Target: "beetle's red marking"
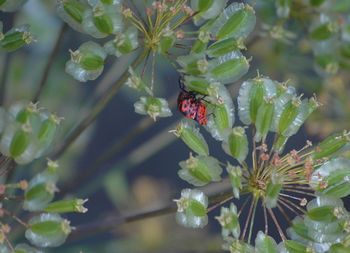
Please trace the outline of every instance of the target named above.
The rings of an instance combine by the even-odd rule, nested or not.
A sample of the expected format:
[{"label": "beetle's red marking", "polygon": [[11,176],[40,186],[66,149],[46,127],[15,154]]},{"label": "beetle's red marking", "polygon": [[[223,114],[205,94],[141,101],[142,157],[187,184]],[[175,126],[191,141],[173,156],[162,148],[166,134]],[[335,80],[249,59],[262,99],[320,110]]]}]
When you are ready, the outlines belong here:
[{"label": "beetle's red marking", "polygon": [[185,90],[184,85],[180,79],[179,83],[182,91],[180,92],[177,100],[178,110],[187,118],[188,118],[192,119],[196,121],[201,125],[206,125],[207,123],[207,117],[206,113],[207,113],[206,105],[202,102],[202,98],[198,98],[196,97],[196,93]]}]

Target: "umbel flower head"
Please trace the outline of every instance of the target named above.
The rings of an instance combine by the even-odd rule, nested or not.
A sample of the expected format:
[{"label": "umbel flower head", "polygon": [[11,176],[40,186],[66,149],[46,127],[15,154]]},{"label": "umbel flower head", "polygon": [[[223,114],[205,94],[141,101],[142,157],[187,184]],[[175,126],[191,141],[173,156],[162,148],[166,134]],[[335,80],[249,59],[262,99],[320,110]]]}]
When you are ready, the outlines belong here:
[{"label": "umbel flower head", "polygon": [[[317,145],[313,145],[311,141],[307,141],[301,149],[284,151],[286,142],[296,133],[307,118],[319,105],[315,97],[307,98],[297,95],[295,89],[266,77],[259,76],[243,83],[239,91],[237,112],[240,120],[245,126],[232,126],[221,131],[223,151],[234,159],[227,162],[227,166],[209,154],[208,145],[196,126],[185,121],[180,123],[175,133],[190,148],[199,155],[195,157],[191,155],[188,160],[180,162],[179,176],[193,186],[202,186],[225,179],[221,178],[221,166],[225,166],[228,180],[232,189],[228,194],[223,194],[220,200],[209,204],[206,213],[227,202],[231,202],[229,207],[222,207],[220,215],[216,217],[222,228],[222,235],[225,242],[222,248],[234,252],[350,252],[349,237],[350,239],[349,221],[350,213],[345,209],[341,198],[350,195],[350,160],[340,156],[342,150],[350,143],[350,133],[346,131],[332,135]],[[197,223],[192,222],[193,214],[184,212],[183,205],[178,205],[178,216],[181,215],[180,224],[191,227],[203,227],[207,222],[206,218]],[[272,231],[277,231],[282,241],[279,245],[273,237]],[[265,225],[260,227],[256,222],[257,218],[263,220]],[[256,235],[255,246],[251,245],[253,241],[252,234]],[[253,136],[249,146],[248,136]],[[177,203],[184,203],[183,196]],[[287,230],[283,224],[291,224]],[[243,204],[237,200],[244,197]],[[215,139],[214,131],[209,131]],[[194,165],[193,160],[198,160]]]}]

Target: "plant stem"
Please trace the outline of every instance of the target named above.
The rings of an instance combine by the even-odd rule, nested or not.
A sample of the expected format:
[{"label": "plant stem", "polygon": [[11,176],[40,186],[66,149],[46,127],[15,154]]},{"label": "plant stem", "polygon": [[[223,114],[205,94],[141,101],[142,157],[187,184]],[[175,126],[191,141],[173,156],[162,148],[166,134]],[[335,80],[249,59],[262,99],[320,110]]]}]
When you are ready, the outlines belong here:
[{"label": "plant stem", "polygon": [[[95,105],[83,119],[68,136],[65,140],[51,155],[52,159],[55,160],[59,158],[70,146],[86,129],[90,124],[94,122],[99,114],[109,103],[115,95],[116,95],[120,88],[125,82],[129,75],[128,69],[127,68],[117,82],[108,89],[101,96],[101,97]],[[145,50],[137,56],[131,65],[134,69],[143,61],[147,54],[147,50]]]},{"label": "plant stem", "polygon": [[[78,240],[92,236],[96,234],[107,232],[115,229],[119,227],[120,225],[143,220],[150,218],[157,217],[168,214],[175,213],[177,209],[175,202],[170,202],[160,207],[149,210],[145,210],[137,212],[131,214],[115,216],[116,215],[107,216],[105,219],[91,222],[84,225],[79,226],[73,231],[68,239],[69,242]],[[214,194],[211,196],[209,196],[209,202],[211,205],[215,205],[221,202],[226,199],[230,195],[232,195],[232,191],[230,187],[222,192]]]},{"label": "plant stem", "polygon": [[43,73],[39,86],[33,98],[33,102],[35,103],[38,101],[41,94],[47,81],[50,70],[52,66],[53,62],[59,51],[59,48],[63,39],[65,32],[67,31],[68,25],[64,22],[61,26],[60,30],[55,43],[54,47],[53,47],[44,70]]},{"label": "plant stem", "polygon": [[3,105],[4,105],[5,101],[6,85],[10,67],[10,62],[11,56],[9,53],[5,53],[4,56],[3,64],[3,68],[0,83],[0,106]]}]

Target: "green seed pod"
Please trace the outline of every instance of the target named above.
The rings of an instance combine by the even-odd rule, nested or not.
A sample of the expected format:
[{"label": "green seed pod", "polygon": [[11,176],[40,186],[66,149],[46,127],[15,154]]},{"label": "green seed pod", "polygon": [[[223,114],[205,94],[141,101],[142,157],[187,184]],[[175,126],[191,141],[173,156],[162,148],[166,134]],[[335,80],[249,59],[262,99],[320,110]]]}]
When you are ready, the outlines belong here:
[{"label": "green seed pod", "polygon": [[257,235],[255,240],[255,244],[256,252],[259,253],[276,253],[278,252],[277,248],[277,244],[272,237],[269,236],[264,234],[262,231],[259,231]]},{"label": "green seed pod", "polygon": [[222,145],[223,150],[241,163],[243,161],[244,161],[248,153],[249,148],[248,147],[248,141],[244,128],[240,127],[235,127],[235,128],[227,130],[226,131],[226,137],[223,142]]},{"label": "green seed pod", "polygon": [[198,26],[200,25],[207,20],[212,20],[214,21],[216,17],[220,14],[225,7],[227,2],[227,0],[222,0],[218,1],[212,0],[191,0],[191,8],[197,13],[193,18],[194,24]]},{"label": "green seed pod", "polygon": [[181,56],[177,57],[177,61],[180,66],[182,67],[182,71],[190,75],[194,75],[194,76],[206,74],[208,70],[208,63],[206,59],[204,54],[188,54],[190,55]]},{"label": "green seed pod", "polygon": [[[43,253],[43,252],[24,243],[23,243],[16,245],[14,253]],[[0,250],[1,253],[5,253],[3,252]]]},{"label": "green seed pod", "polygon": [[69,24],[69,26],[76,30],[80,32],[83,32],[82,24],[83,18],[84,13],[89,7],[81,1],[75,0],[66,0],[62,1],[57,1],[56,9],[58,14],[65,22]]},{"label": "green seed pod", "polygon": [[114,34],[121,33],[124,27],[120,6],[118,5],[109,5],[97,4],[91,9],[87,9],[84,13],[82,24],[84,31],[90,35],[96,38],[103,38],[109,35]]},{"label": "green seed pod", "polygon": [[195,152],[200,155],[209,155],[209,148],[207,143],[197,127],[195,127],[195,125],[193,121],[188,119],[183,119],[177,127],[174,133],[177,137],[180,137],[187,146]]},{"label": "green seed pod", "polygon": [[287,233],[292,240],[298,241],[311,240],[311,239],[308,235],[308,227],[304,224],[303,219],[298,216],[292,220],[292,226],[287,229]]},{"label": "green seed pod", "polygon": [[149,115],[155,122],[157,117],[168,117],[172,115],[171,110],[170,112],[169,106],[166,100],[161,98],[151,97],[141,97],[139,101],[138,101],[134,104],[135,112],[140,114],[143,115]]},{"label": "green seed pod", "polygon": [[104,61],[107,55],[107,54],[103,48],[95,42],[90,41],[84,43],[80,46],[78,50],[71,52],[71,60],[68,61],[65,68],[66,72],[71,75],[77,80],[83,82],[90,80],[94,80],[102,73],[104,66]]},{"label": "green seed pod", "polygon": [[285,240],[284,243],[285,249],[286,247],[287,252],[296,253],[303,253],[307,252],[306,249],[307,247],[301,243],[296,241],[290,240]]},{"label": "green seed pod", "polygon": [[194,189],[195,190],[187,189],[183,189],[181,192],[181,198],[175,201],[177,204],[178,209],[176,215],[176,221],[181,225],[192,228],[203,228],[208,222],[208,218],[206,214],[207,213],[208,199],[206,195],[202,192],[198,190]]},{"label": "green seed pod", "polygon": [[259,142],[260,141],[265,142],[265,139],[272,123],[272,121],[274,114],[275,107],[274,100],[273,98],[266,98],[259,108],[257,114],[255,126],[256,126],[256,133],[254,138],[255,142]]},{"label": "green seed pod", "polygon": [[332,253],[345,253],[350,252],[350,246],[346,246],[341,244],[342,243],[339,243],[332,245],[329,252]]},{"label": "green seed pod", "polygon": [[24,194],[25,200],[24,198],[23,209],[30,211],[40,211],[44,209],[54,198],[54,194],[57,190],[56,185],[58,178],[57,172],[58,164],[55,162],[49,160],[47,166],[46,170],[34,176],[30,181],[27,189]]},{"label": "green seed pod", "polygon": [[326,0],[311,0],[309,1],[311,5],[317,7],[322,5]]},{"label": "green seed pod", "polygon": [[327,197],[325,196],[317,196],[317,197],[309,202],[307,206],[307,215],[311,220],[325,222],[331,222],[335,221],[338,217],[336,215],[335,210],[341,208],[343,209],[343,203],[340,199]]},{"label": "green seed pod", "polygon": [[281,154],[287,141],[288,141],[289,137],[288,137],[281,135],[277,135],[277,137],[276,141],[273,146],[273,150],[279,154]]},{"label": "green seed pod", "polygon": [[215,157],[201,155],[194,157],[190,153],[190,158],[185,161],[181,161],[178,165],[182,168],[178,172],[179,177],[184,180],[193,185],[198,186],[203,186],[211,182],[217,182],[221,180],[222,169],[219,164],[219,162]]},{"label": "green seed pod", "polygon": [[63,213],[74,212],[83,213],[87,212],[87,208],[86,208],[83,206],[86,201],[87,203],[87,199],[83,200],[84,199],[64,199],[66,200],[62,200],[50,203],[44,210],[45,212],[52,213]]},{"label": "green seed pod", "polygon": [[239,199],[240,195],[240,190],[242,190],[242,168],[238,166],[232,166],[229,162],[226,168],[231,184],[233,192],[235,198]]},{"label": "green seed pod", "polygon": [[240,253],[256,253],[255,249],[249,244],[244,242],[244,241],[231,237],[228,237],[223,239],[227,242],[224,243],[222,247],[223,249],[231,252]]},{"label": "green seed pod", "polygon": [[233,3],[224,9],[224,10],[212,25],[211,30],[212,34],[219,40],[229,38],[233,38],[237,39],[242,38],[246,38],[253,30],[255,26],[256,20],[254,9],[248,5],[241,3]]},{"label": "green seed pod", "polygon": [[29,227],[25,233],[25,237],[34,245],[38,247],[55,247],[59,246],[64,243],[67,237],[71,233],[71,228],[68,220],[62,219],[58,214],[52,214],[44,213],[36,216],[29,220]]},{"label": "green seed pod", "polygon": [[258,112],[259,107],[263,104],[265,97],[276,97],[276,82],[268,78],[262,77],[257,77],[257,78],[246,81],[243,83],[239,91],[239,95],[237,100],[238,102],[238,112],[240,119],[244,124],[248,125],[252,123],[255,124]]},{"label": "green seed pod", "polygon": [[118,57],[123,56],[121,55],[127,54],[135,50],[138,46],[139,45],[138,40],[138,32],[136,28],[134,27],[129,27],[125,32],[117,34],[114,40],[108,42],[104,45],[104,49],[105,47],[107,53],[115,55]]},{"label": "green seed pod", "polygon": [[176,37],[174,32],[168,25],[162,32],[160,39],[158,48],[158,52],[165,54],[173,47],[176,41]]},{"label": "green seed pod", "polygon": [[313,172],[310,182],[310,186],[317,191],[321,192],[325,196],[337,198],[347,197],[350,193],[350,170],[349,172],[350,164],[350,160],[345,158],[337,158],[324,163],[323,165]]},{"label": "green seed pod", "polygon": [[44,210],[45,207],[53,200],[54,196],[54,194],[57,190],[56,185],[52,182],[35,182],[34,184],[32,180],[31,183],[25,193],[25,200],[23,204],[23,208],[24,210],[33,211],[39,211]]},{"label": "green seed pod", "polygon": [[281,133],[280,130],[280,125],[281,123],[281,128],[286,128],[286,126],[288,126],[290,122],[286,124],[281,119],[282,114],[283,114],[284,120],[290,119],[294,119],[293,115],[294,111],[291,109],[286,110],[288,109],[286,108],[293,106],[293,104],[292,100],[296,98],[296,93],[295,88],[291,86],[287,87],[282,84],[283,85],[279,84],[277,86],[277,94],[274,101],[275,101],[275,108],[273,120],[270,130],[274,132]]},{"label": "green seed pod", "polygon": [[184,83],[187,89],[191,91],[193,91],[199,94],[208,95],[210,95],[210,90],[212,87],[211,82],[206,79],[198,77],[187,75],[184,78]]},{"label": "green seed pod", "polygon": [[311,31],[310,36],[311,39],[319,41],[326,40],[332,37],[338,29],[338,27],[336,23],[329,22],[327,23],[321,24],[317,26]]},{"label": "green seed pod", "polygon": [[244,57],[240,51],[233,51],[229,53],[209,61],[209,70],[205,77],[211,78],[216,80],[224,84],[235,82],[245,74],[246,74],[249,68],[249,64],[248,60]]},{"label": "green seed pod", "polygon": [[316,71],[320,72],[321,73],[331,74],[332,75],[337,73],[339,69],[339,61],[337,57],[335,55],[327,53],[326,54],[322,53],[321,54],[317,54],[314,56],[316,65]]},{"label": "green seed pod", "polygon": [[222,228],[222,235],[224,238],[232,234],[235,238],[239,238],[240,232],[240,226],[238,218],[237,209],[237,208],[232,202],[229,208],[222,207],[221,210],[220,216],[216,217]]},{"label": "green seed pod", "polygon": [[266,189],[265,204],[267,208],[273,208],[277,206],[277,202],[278,200],[279,194],[282,188],[282,180],[279,178],[278,178],[276,174],[273,174],[270,181],[268,183]]},{"label": "green seed pod", "polygon": [[27,126],[23,125],[21,130],[20,128],[14,135],[11,142],[9,149],[9,153],[11,157],[15,157],[14,158],[23,154],[30,144],[31,138],[31,129]]},{"label": "green seed pod", "polygon": [[350,142],[350,139],[349,132],[344,131],[343,133],[337,133],[330,136],[321,142],[315,149],[314,153],[312,154],[312,158],[315,159],[320,159],[326,157],[330,157],[334,154],[335,154],[348,143]]},{"label": "green seed pod", "polygon": [[206,51],[207,55],[212,58],[222,56],[234,51],[243,50],[241,49],[246,49],[243,43],[243,41],[242,39],[238,39],[238,40],[232,38],[228,38],[228,39],[218,41],[210,45]]},{"label": "green seed pod", "polygon": [[[217,102],[212,102],[210,109],[214,115],[213,117],[208,117],[208,121],[205,129],[210,132],[213,138],[217,140],[224,140],[225,136],[225,130],[231,128],[232,128],[235,119],[234,114],[234,107],[232,99],[226,87],[222,85],[216,85],[217,90],[214,92],[217,92]],[[212,91],[209,88],[209,95]],[[214,85],[210,86],[214,88]]]},{"label": "green seed pod", "polygon": [[7,32],[2,36],[0,36],[0,48],[7,52],[11,52],[16,50],[27,44],[33,43],[34,39],[30,32],[29,31],[29,25],[23,25],[18,27],[13,28]]}]

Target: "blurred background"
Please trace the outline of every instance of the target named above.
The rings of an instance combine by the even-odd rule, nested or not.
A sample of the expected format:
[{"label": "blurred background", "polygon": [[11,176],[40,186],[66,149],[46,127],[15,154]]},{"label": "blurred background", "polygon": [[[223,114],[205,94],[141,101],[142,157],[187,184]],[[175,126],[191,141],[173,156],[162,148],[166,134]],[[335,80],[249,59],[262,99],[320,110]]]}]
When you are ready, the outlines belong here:
[{"label": "blurred background", "polygon": [[[139,95],[127,87],[123,87],[95,121],[59,159],[60,175],[58,198],[72,195],[89,200],[86,205],[88,213],[67,216],[79,230],[63,246],[48,252],[221,252],[221,239],[219,226],[213,219],[205,229],[199,230],[186,229],[177,225],[173,214],[156,217],[120,225],[115,218],[111,224],[106,218],[127,215],[168,206],[174,198],[179,198],[181,189],[190,187],[177,176],[178,162],[187,159],[189,152],[188,148],[168,131],[175,128],[176,124],[182,117],[176,110],[175,101],[179,91],[178,82],[178,73],[166,59],[158,57],[156,68],[156,90],[159,97],[167,98],[172,107],[173,117],[161,118],[154,122],[148,117],[144,117],[135,113],[133,104]],[[28,23],[36,37],[36,42],[11,54],[0,53],[0,68],[3,76],[6,71],[7,87],[5,98],[5,106],[15,101],[31,99],[40,79],[47,60],[59,34],[63,31],[59,52],[55,58],[47,83],[40,98],[40,105],[65,118],[52,149],[56,147],[90,110],[97,97],[119,78],[135,56],[131,54],[120,58],[109,57],[103,73],[97,80],[81,84],[64,72],[64,66],[70,56],[68,50],[76,50],[82,42],[89,41],[91,37],[79,33],[64,25],[55,13],[54,1],[29,0],[17,14],[0,12],[0,19],[4,24],[4,32],[16,24]],[[246,42],[248,50],[244,52],[245,56],[252,57],[250,70],[240,81],[228,86],[234,101],[242,81],[256,76],[257,71],[279,81],[289,80],[289,85],[293,85],[308,97],[315,93],[323,105],[311,118],[295,137],[289,140],[286,150],[301,148],[307,139],[317,141],[332,133],[341,129],[350,129],[350,96],[349,73],[346,68],[341,68],[334,74],[325,73],[316,66],[312,51],[313,45],[307,37],[307,20],[297,19],[284,20],[282,40],[271,33],[272,27],[280,24],[274,1],[265,1],[248,1],[255,9],[258,20],[254,33]],[[17,169],[13,179],[30,178],[30,174],[43,170],[43,161],[36,161],[29,166]],[[222,161],[228,158],[222,152],[220,144],[203,131],[213,155]],[[212,186],[211,192],[220,190],[220,184]],[[219,208],[210,215],[218,216]],[[146,73],[145,78],[150,79],[150,73]],[[141,5],[144,1],[133,1]]]}]

